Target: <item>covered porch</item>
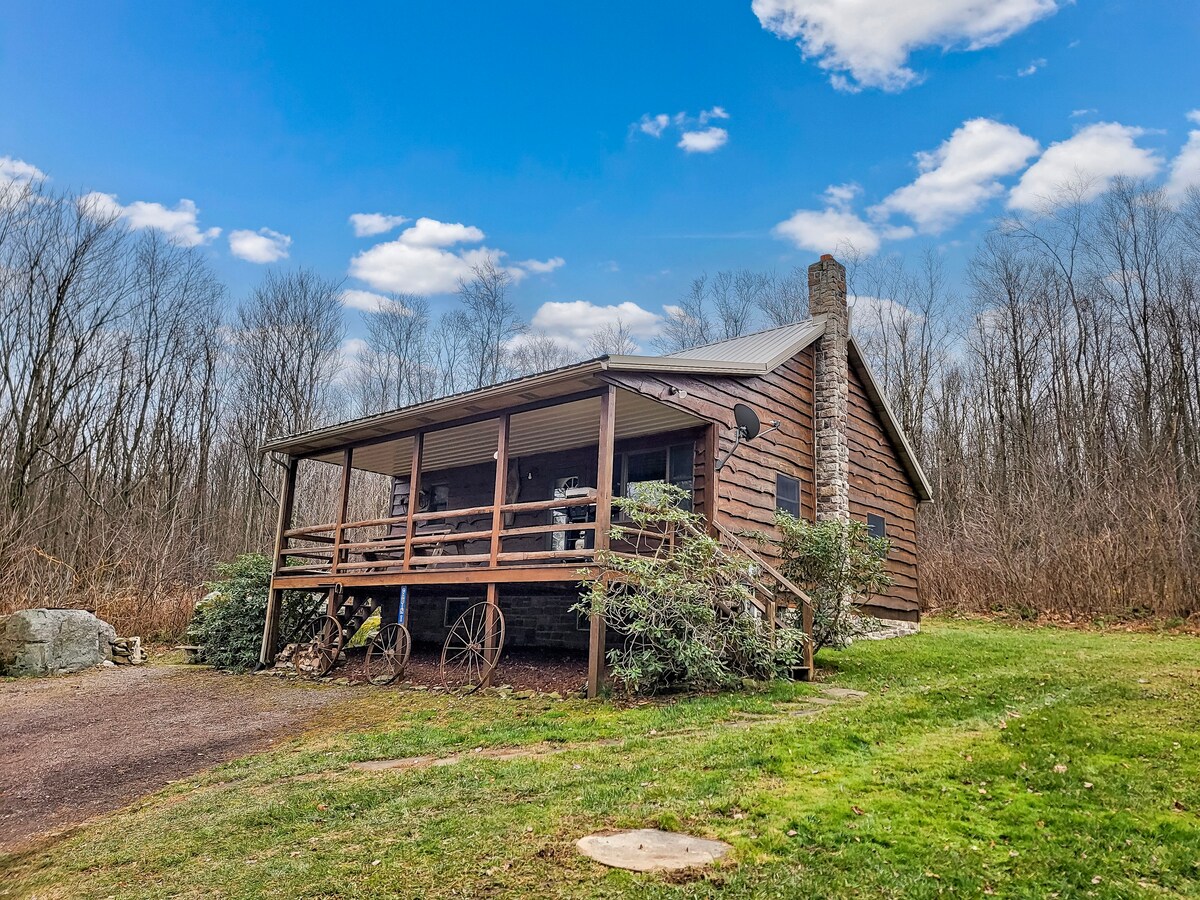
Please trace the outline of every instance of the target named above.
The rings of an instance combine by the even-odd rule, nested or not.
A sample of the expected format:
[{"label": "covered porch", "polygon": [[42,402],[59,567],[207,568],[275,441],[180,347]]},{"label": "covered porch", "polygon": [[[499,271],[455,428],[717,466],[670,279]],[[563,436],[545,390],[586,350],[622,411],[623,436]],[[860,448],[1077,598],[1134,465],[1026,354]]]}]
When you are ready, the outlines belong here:
[{"label": "covered porch", "polygon": [[[585,390],[566,390],[555,384],[554,396],[519,395],[521,401],[492,411],[459,404],[429,422],[409,415],[410,425],[379,434],[370,419],[343,433],[311,438],[312,449],[292,445],[284,461],[271,593],[261,660],[267,665],[279,648],[279,617],[284,590],[329,591],[330,615],[343,594],[378,594],[410,586],[467,585],[484,590],[488,604],[498,603],[498,586],[561,584],[570,591],[592,570],[596,551],[636,553],[659,546],[665,535],[633,530],[619,543],[609,541],[614,499],[641,481],[669,481],[689,492],[695,509],[713,520],[717,424],[645,396],[592,380]],[[297,525],[293,520],[298,467],[303,459],[336,468],[340,484],[329,520]],[[364,519],[349,515],[352,478],[362,471],[390,477],[385,514]],[[590,694],[599,687],[604,649],[604,624],[593,620],[588,638]]]}]

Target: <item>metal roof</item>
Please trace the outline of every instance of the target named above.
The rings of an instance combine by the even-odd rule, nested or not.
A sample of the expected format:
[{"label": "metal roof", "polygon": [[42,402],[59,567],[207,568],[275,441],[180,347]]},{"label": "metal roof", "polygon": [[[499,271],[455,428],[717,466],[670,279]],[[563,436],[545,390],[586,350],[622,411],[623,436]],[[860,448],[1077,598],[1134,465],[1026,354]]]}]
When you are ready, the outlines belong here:
[{"label": "metal roof", "polygon": [[[764,374],[796,355],[825,333],[826,316],[818,316],[801,322],[661,356],[608,355],[486,387],[298,434],[271,439],[260,449],[331,460],[337,457],[328,451],[350,444],[402,438],[400,433],[471,417],[482,418],[489,413],[558,396],[567,396],[599,385],[595,377],[606,371],[647,371],[750,376]],[[922,501],[932,499],[931,487],[878,384],[851,337],[851,363],[864,375],[867,391]],[[397,472],[406,465],[404,454],[377,462],[374,470]]]},{"label": "metal roof", "polygon": [[807,320],[669,354],[663,358],[681,360],[703,360],[717,362],[735,362],[744,366],[760,366],[769,371],[807,346],[824,333],[826,316],[818,316]]}]

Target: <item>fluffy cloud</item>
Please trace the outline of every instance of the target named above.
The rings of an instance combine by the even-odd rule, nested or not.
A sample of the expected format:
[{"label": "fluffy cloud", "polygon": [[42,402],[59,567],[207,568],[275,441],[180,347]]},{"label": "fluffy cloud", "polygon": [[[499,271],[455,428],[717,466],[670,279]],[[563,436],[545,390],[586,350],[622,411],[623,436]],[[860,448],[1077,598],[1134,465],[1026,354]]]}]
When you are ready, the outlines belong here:
[{"label": "fluffy cloud", "polygon": [[151,228],[161,231],[173,242],[182,246],[193,247],[208,243],[220,235],[222,229],[215,227],[201,230],[198,225],[199,210],[194,202],[188,199],[181,199],[174,209],[170,209],[159,203],[136,201],[127,205],[120,204],[115,194],[93,192],[82,198],[80,202],[100,216],[110,216],[124,219],[130,228],[136,229]]},{"label": "fluffy cloud", "polygon": [[340,299],[343,306],[368,312],[377,312],[391,302],[387,296],[369,291],[358,289],[347,289],[342,292]]},{"label": "fluffy cloud", "polygon": [[652,116],[648,115],[644,115],[636,127],[641,132],[656,138],[661,136],[671,122],[671,117],[666,114],[659,114]]},{"label": "fluffy cloud", "polygon": [[753,0],[752,7],[762,26],[782,38],[796,41],[804,54],[830,73],[834,87],[848,90],[875,87],[890,91],[901,90],[920,80],[918,74],[906,65],[911,52],[924,47],[975,50],[996,44],[1056,11],[1059,0],[911,0],[901,3],[894,0]]},{"label": "fluffy cloud", "polygon": [[356,213],[349,216],[349,221],[357,237],[373,236],[386,233],[410,221],[407,217],[396,215],[390,215],[379,213]]},{"label": "fluffy cloud", "polygon": [[554,257],[544,261],[532,259],[522,261],[516,264],[520,268],[532,274],[546,274],[552,272],[566,264],[562,257]]},{"label": "fluffy cloud", "polygon": [[851,248],[867,255],[877,252],[881,244],[881,237],[872,225],[849,210],[830,207],[823,210],[798,210],[788,219],[776,225],[772,232],[775,236],[789,241],[798,248],[818,253],[843,252]]},{"label": "fluffy cloud", "polygon": [[551,301],[541,305],[532,318],[532,327],[560,341],[574,351],[581,352],[585,350],[589,338],[602,328],[620,321],[639,342],[651,340],[658,335],[663,321],[662,317],[629,301],[614,305],[600,306],[587,301]]},{"label": "fluffy cloud", "polygon": [[46,174],[33,165],[9,156],[0,156],[0,191],[11,184],[24,184],[33,181],[41,181],[47,178]]},{"label": "fluffy cloud", "polygon": [[478,228],[457,223],[445,223],[426,217],[422,217],[402,233],[400,241],[410,246],[429,247],[447,247],[462,243],[476,243],[482,241],[486,235]]},{"label": "fluffy cloud", "polygon": [[[1168,196],[1176,200],[1181,199],[1189,187],[1200,187],[1200,130],[1190,130],[1187,142],[1172,162],[1166,188]],[[1194,110],[1186,115],[1190,121],[1200,126],[1200,110]]]},{"label": "fluffy cloud", "polygon": [[288,257],[288,251],[292,241],[291,237],[266,228],[261,228],[257,231],[247,230],[235,230],[230,233],[228,239],[231,253],[236,257],[253,263],[264,264],[273,263]]},{"label": "fluffy cloud", "polygon": [[1045,58],[1034,59],[1029,65],[1022,68],[1017,71],[1017,77],[1027,77],[1032,75],[1048,64]]},{"label": "fluffy cloud", "polygon": [[1144,134],[1144,130],[1115,123],[1098,123],[1084,128],[1068,139],[1052,144],[1032,166],[1028,168],[1009,195],[1008,207],[1020,210],[1037,210],[1060,195],[1065,188],[1077,186],[1081,189],[1080,199],[1087,200],[1100,195],[1119,174],[1139,178],[1155,176],[1162,162],[1151,150],[1137,146],[1136,139]]},{"label": "fluffy cloud", "polygon": [[663,113],[652,115],[647,114],[631,126],[631,133],[639,132],[658,139],[669,129],[678,130],[680,137],[676,145],[687,153],[712,153],[728,143],[728,131],[724,128],[708,124],[715,120],[726,120],[730,118],[729,114],[722,106],[714,106],[693,116],[683,112],[677,113],[673,116]]},{"label": "fluffy cloud", "polygon": [[1003,188],[997,178],[1020,171],[1029,159],[1040,150],[1038,143],[1015,128],[986,118],[978,118],[966,122],[935,150],[916,155],[920,175],[910,184],[895,191],[870,211],[879,220],[893,213],[907,215],[924,233],[939,233],[1002,192]]},{"label": "fluffy cloud", "polygon": [[702,130],[684,131],[677,145],[688,153],[711,153],[725,145],[728,139],[728,133],[726,129],[713,126]]},{"label": "fluffy cloud", "polygon": [[[472,268],[488,260],[501,260],[506,253],[485,246],[473,247],[464,245],[480,244],[486,237],[478,227],[421,217],[393,240],[377,244],[359,253],[351,260],[349,274],[377,290],[426,295],[450,293],[456,289],[459,281],[470,277]],[[565,264],[561,258],[555,257],[545,261],[527,260],[506,268],[515,281],[528,275],[549,273]]]}]

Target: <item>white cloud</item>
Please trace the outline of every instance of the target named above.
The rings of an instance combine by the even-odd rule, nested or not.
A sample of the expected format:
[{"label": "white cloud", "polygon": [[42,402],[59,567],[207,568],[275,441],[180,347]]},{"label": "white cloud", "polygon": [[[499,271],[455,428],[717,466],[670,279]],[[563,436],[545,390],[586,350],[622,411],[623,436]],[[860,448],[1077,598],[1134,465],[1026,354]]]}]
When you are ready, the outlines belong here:
[{"label": "white cloud", "polygon": [[850,248],[869,255],[878,251],[881,243],[880,235],[873,226],[848,209],[831,206],[823,210],[799,210],[788,219],[775,226],[772,233],[777,237],[789,241],[799,248],[819,253],[843,252]]},{"label": "white cloud", "polygon": [[368,312],[376,312],[393,302],[385,295],[359,289],[347,289],[342,292],[340,299],[343,306]]},{"label": "white cloud", "polygon": [[462,243],[476,243],[483,240],[485,235],[479,228],[458,223],[446,223],[426,217],[421,217],[401,234],[399,241],[409,246],[432,247],[447,247]]},{"label": "white cloud", "polygon": [[[1168,196],[1175,200],[1181,199],[1189,187],[1200,187],[1200,129],[1190,131],[1187,142],[1172,162],[1165,188]],[[1187,114],[1188,120],[1200,126],[1200,110],[1193,110]]]},{"label": "white cloud", "polygon": [[349,221],[357,237],[373,236],[386,233],[410,221],[407,217],[396,215],[390,215],[379,213],[356,213],[349,216]]},{"label": "white cloud", "polygon": [[713,126],[702,130],[694,131],[684,131],[677,145],[688,153],[711,153],[725,145],[728,140],[728,133],[726,129]]},{"label": "white cloud", "polygon": [[648,115],[644,115],[636,127],[642,132],[656,138],[660,136],[670,124],[671,118],[666,114],[659,114],[652,116]]},{"label": "white cloud", "polygon": [[1029,65],[1022,68],[1017,71],[1017,77],[1027,77],[1032,75],[1048,64],[1045,58],[1034,59]]},{"label": "white cloud", "polygon": [[[474,247],[462,246],[481,243],[486,236],[480,228],[459,223],[448,223],[422,216],[393,240],[377,244],[355,255],[350,263],[349,274],[377,290],[426,295],[452,293],[460,280],[470,278],[472,268],[490,259],[496,261],[506,257],[506,252],[484,246]],[[546,274],[565,264],[559,256],[543,261],[530,259],[506,268],[515,281],[532,274]]]},{"label": "white cloud", "polygon": [[1072,110],[1069,117],[1076,118],[1097,114],[1098,110],[1094,108],[1083,108]]},{"label": "white cloud", "polygon": [[1089,200],[1101,194],[1118,175],[1125,175],[1136,178],[1151,177],[1157,173],[1162,161],[1150,150],[1137,146],[1136,139],[1145,133],[1143,129],[1112,123],[1098,123],[1084,128],[1068,139],[1052,144],[1024,174],[1010,193],[1008,207],[1021,210],[1036,210],[1053,201],[1069,187],[1081,187],[1080,200]]},{"label": "white cloud", "polygon": [[727,120],[731,117],[724,107],[716,105],[695,115],[682,112],[671,115],[665,114],[645,115],[631,127],[631,133],[639,132],[658,139],[669,129],[678,129],[680,137],[676,145],[688,153],[712,153],[727,144],[729,135],[725,128],[708,125],[712,120]]},{"label": "white cloud", "polygon": [[47,180],[46,174],[33,165],[9,156],[0,156],[0,191],[11,184],[24,184],[34,181]]},{"label": "white cloud", "polygon": [[561,257],[554,257],[544,261],[533,259],[526,260],[516,263],[516,266],[532,274],[548,274],[565,265],[565,260]]},{"label": "white cloud", "polygon": [[249,262],[260,264],[269,264],[288,257],[288,251],[292,241],[291,237],[264,227],[257,231],[247,230],[233,230],[228,237],[230,251],[234,256]]},{"label": "white cloud", "polygon": [[578,353],[584,351],[591,336],[606,326],[621,321],[637,341],[649,341],[659,334],[663,321],[662,317],[629,301],[614,305],[600,306],[587,301],[557,301],[544,303],[535,313],[531,322],[533,329],[543,332],[559,340]]},{"label": "white cloud", "polygon": [[916,154],[920,175],[911,183],[895,191],[871,210],[873,216],[880,220],[893,213],[907,215],[924,233],[939,233],[1002,192],[1004,188],[996,179],[1019,171],[1040,148],[1038,143],[1015,128],[986,118],[977,118],[966,122],[935,150]]},{"label": "white cloud", "polygon": [[890,91],[902,90],[921,79],[907,64],[911,53],[923,47],[975,50],[996,44],[1056,11],[1059,0],[842,0],[753,0],[752,7],[762,26],[782,38],[796,41],[804,54],[830,73],[834,86],[849,91],[873,86]]},{"label": "white cloud", "polygon": [[119,203],[116,195],[94,192],[82,197],[80,203],[100,215],[118,217],[125,220],[129,227],[135,229],[152,228],[163,232],[171,241],[182,246],[193,247],[208,243],[220,235],[222,229],[214,227],[202,231],[198,225],[198,208],[192,200],[182,198],[173,210],[158,203],[138,201],[125,205]]},{"label": "white cloud", "polygon": [[856,333],[880,326],[886,326],[906,320],[919,321],[922,317],[894,299],[865,295],[850,295],[847,299]]}]

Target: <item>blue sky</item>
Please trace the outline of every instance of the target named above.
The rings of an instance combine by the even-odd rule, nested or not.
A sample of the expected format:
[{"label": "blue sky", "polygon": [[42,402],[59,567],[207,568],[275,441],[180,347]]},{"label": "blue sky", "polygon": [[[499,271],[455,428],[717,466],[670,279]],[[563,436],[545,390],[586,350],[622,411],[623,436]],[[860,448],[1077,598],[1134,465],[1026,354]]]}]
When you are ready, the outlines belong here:
[{"label": "blue sky", "polygon": [[[446,288],[474,253],[500,252],[519,280],[513,293],[523,312],[569,340],[621,308],[649,339],[657,316],[699,272],[744,266],[785,271],[849,240],[866,252],[914,254],[931,245],[945,253],[951,272],[960,272],[973,241],[1004,211],[1032,212],[1062,177],[1083,173],[1099,186],[1118,171],[1143,176],[1180,190],[1200,177],[1200,106],[1200,11],[1194,3],[1117,0],[734,0],[724,3],[404,3],[344,5],[222,3],[9,3],[0,22],[0,82],[6,86],[0,129],[0,178],[46,172],[56,187],[99,192],[136,227],[159,227],[209,253],[237,299],[270,264],[307,266],[346,280],[352,303],[389,289],[428,292],[435,309],[451,302]],[[375,234],[355,235],[351,215],[395,216]]]}]

